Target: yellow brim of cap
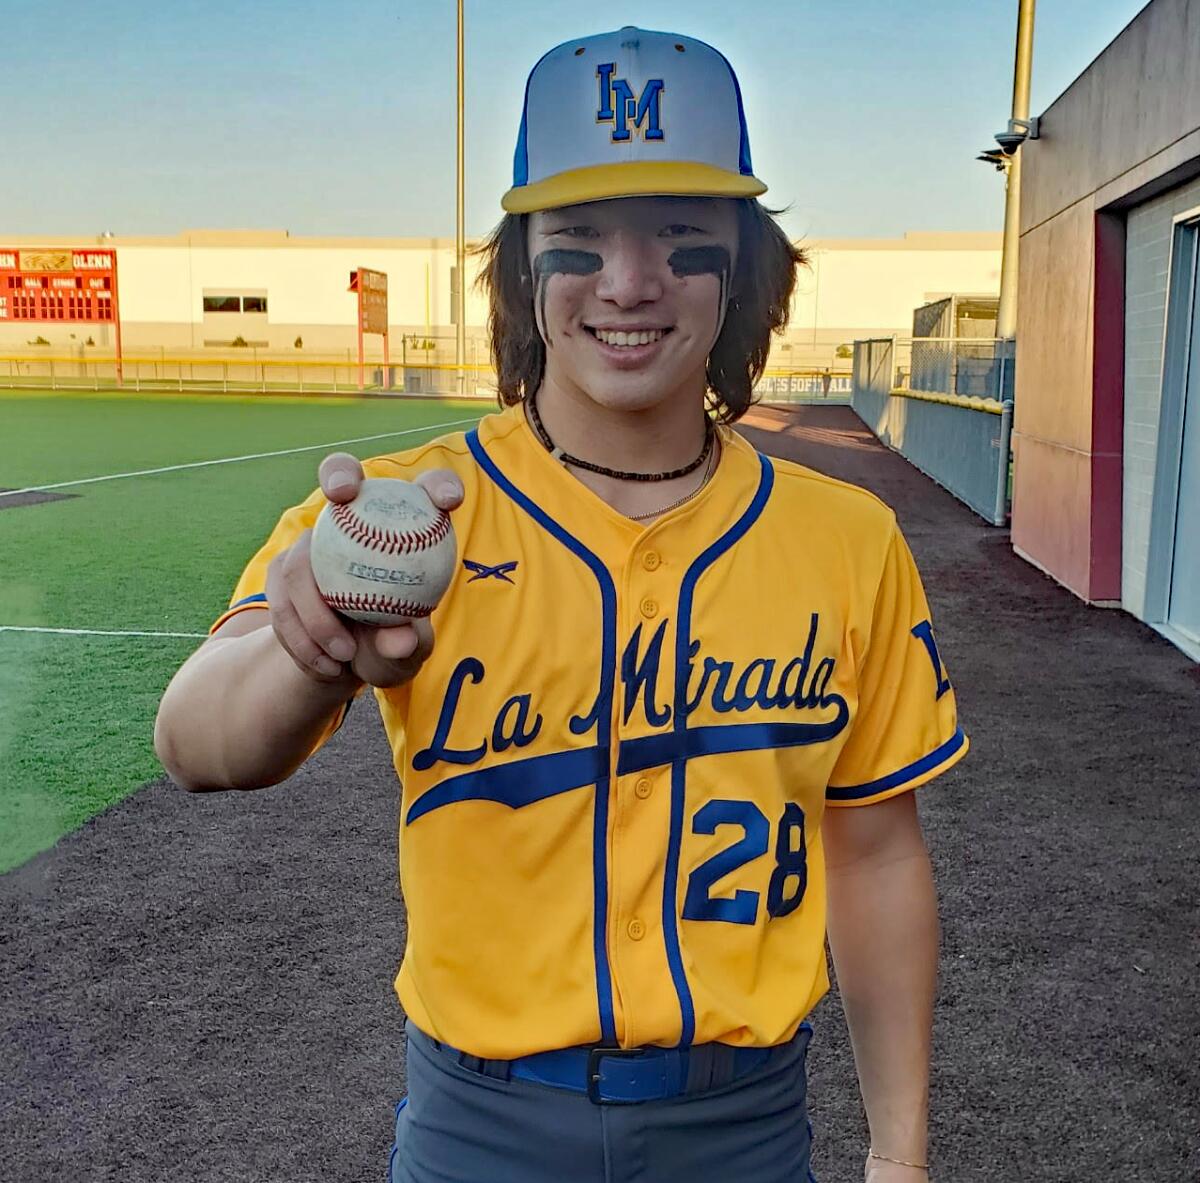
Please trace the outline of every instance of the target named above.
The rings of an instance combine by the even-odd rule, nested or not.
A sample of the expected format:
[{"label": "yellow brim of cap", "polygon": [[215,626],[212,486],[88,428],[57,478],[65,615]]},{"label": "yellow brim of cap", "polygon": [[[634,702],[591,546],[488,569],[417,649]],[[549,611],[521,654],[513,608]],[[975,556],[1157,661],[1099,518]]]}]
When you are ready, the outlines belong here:
[{"label": "yellow brim of cap", "polygon": [[530,184],[511,188],[501,200],[502,208],[509,213],[528,213],[593,201],[636,196],[706,196],[740,198],[754,197],[766,192],[767,186],[754,176],[735,173],[704,163],[677,161],[628,161],[569,170]]}]

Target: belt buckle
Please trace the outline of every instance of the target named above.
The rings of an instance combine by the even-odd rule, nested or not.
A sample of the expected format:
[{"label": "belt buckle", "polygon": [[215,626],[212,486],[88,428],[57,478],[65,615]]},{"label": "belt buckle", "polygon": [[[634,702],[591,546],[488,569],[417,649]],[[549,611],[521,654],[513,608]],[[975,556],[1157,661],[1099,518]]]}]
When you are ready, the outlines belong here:
[{"label": "belt buckle", "polygon": [[606,1057],[617,1057],[636,1058],[645,1055],[644,1049],[600,1046],[595,1046],[589,1049],[587,1065],[587,1097],[594,1104],[628,1104],[637,1102],[609,1100],[601,1096],[599,1089],[601,1080],[600,1061]]}]

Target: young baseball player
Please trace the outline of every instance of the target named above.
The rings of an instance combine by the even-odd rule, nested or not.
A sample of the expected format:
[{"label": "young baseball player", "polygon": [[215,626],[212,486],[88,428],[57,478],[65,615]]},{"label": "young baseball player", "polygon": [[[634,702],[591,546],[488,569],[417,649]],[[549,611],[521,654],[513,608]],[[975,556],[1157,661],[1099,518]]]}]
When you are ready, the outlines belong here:
[{"label": "young baseball player", "polygon": [[[407,1097],[397,1108],[390,1183],[693,1183],[694,1179],[780,1183],[810,1178],[805,1065],[811,1009],[828,988],[823,944],[830,936],[871,1134],[864,1167],[868,1183],[925,1181],[928,1071],[937,938],[934,886],[911,791],[953,765],[967,750],[916,568],[889,508],[861,490],[759,454],[727,426],[744,412],[788,305],[800,256],[760,204],[736,76],[716,49],[684,36],[627,28],[558,45],[529,76],[505,218],[485,250],[502,409],[471,431],[364,464],[339,454],[321,464],[319,492],[285,514],[238,584],[231,607],[165,693],[155,738],[168,771],[188,789],[256,788],[281,782],[335,731],[355,693],[374,687],[402,787],[400,846],[409,938],[395,986],[408,1020]],[[462,566],[430,622],[381,629],[342,620],[321,601],[309,564],[308,532],[325,501],[351,500],[364,474],[418,480],[453,518]]]}]

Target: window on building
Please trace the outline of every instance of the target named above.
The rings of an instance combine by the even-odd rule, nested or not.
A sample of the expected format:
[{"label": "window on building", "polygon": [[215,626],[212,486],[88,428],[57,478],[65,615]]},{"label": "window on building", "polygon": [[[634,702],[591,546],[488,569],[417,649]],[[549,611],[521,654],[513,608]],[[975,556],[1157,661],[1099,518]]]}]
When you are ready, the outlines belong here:
[{"label": "window on building", "polygon": [[265,314],[267,311],[267,298],[264,296],[245,296],[242,302],[244,312],[249,313],[261,313]]},{"label": "window on building", "polygon": [[241,296],[203,296],[203,312],[208,313],[213,312],[236,313],[241,312]]}]

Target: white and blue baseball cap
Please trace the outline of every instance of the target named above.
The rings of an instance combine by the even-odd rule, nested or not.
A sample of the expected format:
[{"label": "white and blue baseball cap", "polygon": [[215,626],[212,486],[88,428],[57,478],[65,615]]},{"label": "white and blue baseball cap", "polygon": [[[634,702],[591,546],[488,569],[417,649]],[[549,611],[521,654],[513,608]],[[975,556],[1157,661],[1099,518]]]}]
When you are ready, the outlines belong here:
[{"label": "white and blue baseball cap", "polygon": [[720,52],[704,42],[676,34],[629,28],[566,42],[545,54],[529,73],[514,163],[513,187],[501,199],[507,213],[525,213],[608,198],[647,195],[755,197],[768,187],[754,175],[740,89],[732,67]]}]

